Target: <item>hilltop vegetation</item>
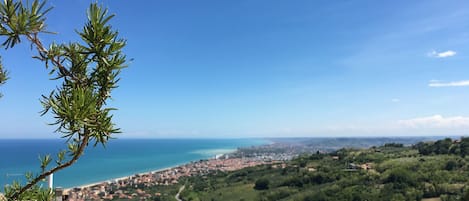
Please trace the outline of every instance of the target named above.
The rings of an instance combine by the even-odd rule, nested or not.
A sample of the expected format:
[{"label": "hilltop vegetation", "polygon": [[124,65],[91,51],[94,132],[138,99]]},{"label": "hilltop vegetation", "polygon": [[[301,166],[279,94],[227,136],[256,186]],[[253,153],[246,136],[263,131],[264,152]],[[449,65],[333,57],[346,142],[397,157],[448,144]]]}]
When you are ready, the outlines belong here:
[{"label": "hilltop vegetation", "polygon": [[191,177],[186,180],[186,188],[180,196],[185,200],[231,200],[244,201],[257,200],[261,201],[280,200],[317,201],[324,200],[420,200],[430,198],[437,200],[469,200],[469,158],[466,156],[469,150],[469,138],[454,141],[450,139],[439,140],[435,142],[419,143],[413,146],[407,146],[397,143],[390,143],[383,146],[366,149],[341,149],[331,153],[319,153],[303,155],[285,164],[277,164],[254,167],[227,173],[220,172],[214,175]]}]

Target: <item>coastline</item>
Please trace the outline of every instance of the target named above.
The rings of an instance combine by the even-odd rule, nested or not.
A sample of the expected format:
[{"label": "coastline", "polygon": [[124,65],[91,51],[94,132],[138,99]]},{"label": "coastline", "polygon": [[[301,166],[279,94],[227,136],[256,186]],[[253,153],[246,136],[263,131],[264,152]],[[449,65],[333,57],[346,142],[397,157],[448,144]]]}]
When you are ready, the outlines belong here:
[{"label": "coastline", "polygon": [[[258,145],[273,143],[270,141],[263,140],[262,143],[256,143],[249,145],[242,145],[235,148],[234,147],[224,148],[226,147],[212,148],[204,148],[191,151],[190,153],[195,154],[199,154],[201,157],[197,159],[194,159],[186,161],[169,166],[161,168],[140,172],[134,173],[129,173],[125,176],[113,177],[109,179],[106,179],[94,182],[86,183],[82,185],[78,185],[67,187],[61,187],[65,191],[69,191],[76,188],[87,188],[99,185],[105,183],[110,183],[125,180],[133,176],[138,175],[152,174],[164,172],[173,169],[193,163],[199,161],[204,160],[208,160],[213,159],[217,157],[237,152],[240,148],[252,146],[260,146]],[[59,187],[61,186],[56,186]]]},{"label": "coastline", "polygon": [[[167,186],[179,184],[180,178],[205,175],[217,172],[228,172],[242,169],[248,167],[252,167],[260,165],[271,164],[281,164],[285,162],[282,160],[274,160],[263,157],[232,157],[226,154],[224,155],[204,160],[200,160],[169,168],[160,169],[143,173],[133,174],[130,176],[116,178],[111,180],[107,180],[100,183],[94,183],[68,189],[64,190],[63,195],[67,195],[67,199],[76,200],[111,200],[115,198],[124,199],[132,199],[136,197],[143,198],[151,198],[153,195],[146,192],[145,188],[150,188],[156,186]],[[128,191],[129,187],[135,190],[133,191]],[[159,196],[157,192],[154,196]]]},{"label": "coastline", "polygon": [[[267,143],[261,139],[123,139],[108,142],[111,143],[105,148],[100,146],[87,150],[86,155],[77,163],[71,167],[54,174],[54,187],[61,187],[61,189],[70,189],[91,186],[95,184],[117,180],[138,174],[142,174],[150,172],[156,172],[205,159],[213,158],[215,155],[235,152],[237,148],[255,146]],[[37,169],[37,153],[51,154],[55,155],[57,151],[63,146],[63,141],[54,139],[41,140],[39,143],[34,140],[0,140],[0,151],[23,150],[6,156],[4,160],[16,162],[11,164],[2,164],[0,167],[0,175],[7,175],[0,179],[0,187],[9,184],[15,181],[26,182],[22,173]]]},{"label": "coastline", "polygon": [[126,180],[136,175],[145,175],[161,173],[184,166],[193,163],[197,161],[207,160],[214,159],[220,155],[224,155],[234,153],[238,150],[238,148],[236,149],[216,149],[219,150],[225,150],[223,151],[230,150],[229,152],[218,153],[210,157],[206,158],[201,158],[195,161],[189,161],[178,164],[171,166],[144,172],[135,173],[125,176],[114,178],[103,180],[96,182],[75,186],[67,188],[63,188],[64,192],[67,192],[77,188],[84,189],[84,188],[88,188],[100,185],[104,183],[108,183],[117,182],[121,181]]},{"label": "coastline", "polygon": [[81,189],[85,188],[89,188],[95,186],[105,183],[116,182],[128,179],[133,176],[138,175],[152,174],[159,173],[176,168],[182,165],[189,164],[190,162],[188,163],[181,164],[174,166],[168,167],[154,170],[152,171],[137,173],[130,175],[121,177],[113,178],[107,180],[95,182],[77,186],[72,187],[68,188],[64,188],[62,189],[66,192],[72,190],[76,188],[81,188]]}]

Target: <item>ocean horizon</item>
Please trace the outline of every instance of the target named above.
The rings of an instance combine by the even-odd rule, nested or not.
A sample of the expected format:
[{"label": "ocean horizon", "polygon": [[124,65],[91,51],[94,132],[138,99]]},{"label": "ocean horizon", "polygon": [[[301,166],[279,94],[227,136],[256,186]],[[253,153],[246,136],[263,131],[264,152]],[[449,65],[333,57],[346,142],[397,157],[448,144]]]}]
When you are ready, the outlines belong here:
[{"label": "ocean horizon", "polygon": [[[54,187],[70,188],[132,175],[172,167],[199,160],[211,158],[218,154],[223,154],[235,151],[238,147],[245,147],[266,144],[270,142],[268,140],[257,138],[248,138],[244,139],[114,139],[109,141],[104,148],[100,143],[95,148],[91,144],[80,159],[72,166],[54,174]],[[49,153],[53,158],[50,167],[54,164],[55,156],[58,152],[66,147],[65,140],[61,139],[0,139],[0,151],[3,155],[0,165],[0,185],[3,186],[11,183],[16,180],[24,183],[24,173],[31,172],[35,174],[40,172],[40,166],[38,157]]]}]

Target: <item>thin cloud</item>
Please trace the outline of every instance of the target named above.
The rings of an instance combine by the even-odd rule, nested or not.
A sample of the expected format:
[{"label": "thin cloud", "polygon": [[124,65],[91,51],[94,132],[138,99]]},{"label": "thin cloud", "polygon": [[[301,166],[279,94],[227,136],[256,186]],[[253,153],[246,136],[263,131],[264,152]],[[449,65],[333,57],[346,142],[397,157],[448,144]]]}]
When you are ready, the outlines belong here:
[{"label": "thin cloud", "polygon": [[442,82],[433,80],[432,79],[428,85],[430,87],[460,87],[469,86],[469,80],[456,81],[450,82]]},{"label": "thin cloud", "polygon": [[452,50],[450,50],[442,52],[437,52],[434,50],[432,50],[429,54],[428,52],[428,56],[433,57],[440,58],[444,58],[454,56],[458,53]]},{"label": "thin cloud", "polygon": [[434,115],[432,116],[422,117],[404,120],[400,120],[399,119],[398,124],[404,127],[411,128],[423,129],[428,128],[443,128],[447,129],[462,128],[469,128],[469,117],[458,116],[448,117],[444,117],[441,115]]},{"label": "thin cloud", "polygon": [[400,102],[400,99],[396,98],[394,98],[390,100],[395,103]]}]

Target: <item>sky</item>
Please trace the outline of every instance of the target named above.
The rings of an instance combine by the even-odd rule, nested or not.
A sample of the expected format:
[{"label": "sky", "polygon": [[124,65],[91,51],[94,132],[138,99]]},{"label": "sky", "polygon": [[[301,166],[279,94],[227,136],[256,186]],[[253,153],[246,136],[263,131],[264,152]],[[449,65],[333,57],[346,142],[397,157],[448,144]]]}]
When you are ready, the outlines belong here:
[{"label": "sky", "polygon": [[[336,1],[318,0],[277,1],[273,0],[240,0],[236,1],[218,0],[166,0],[140,1],[108,0],[99,2],[116,15],[110,23],[128,43],[124,51],[134,61],[129,61],[129,67],[123,70],[119,87],[114,91],[109,105],[118,108],[114,113],[114,121],[123,131],[117,138],[234,138],[257,137],[392,136],[448,135],[459,136],[469,134],[469,1],[414,1],[402,0],[390,1],[340,0]],[[60,134],[54,133],[55,127],[46,124],[54,121],[51,115],[40,116],[41,107],[39,99],[42,94],[47,94],[59,84],[49,80],[48,72],[40,62],[31,58],[34,54],[27,42],[12,49],[0,51],[4,66],[9,70],[11,79],[0,90],[5,95],[0,100],[0,138],[58,138]],[[58,34],[40,35],[46,44],[53,41],[60,43],[79,40],[75,32],[85,24],[86,10],[91,1],[69,1],[51,0],[46,4],[55,8],[48,14],[48,29]]]}]

